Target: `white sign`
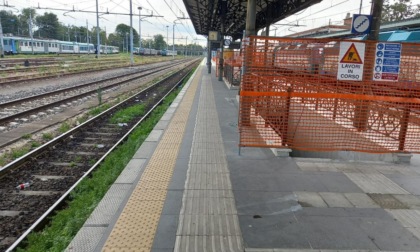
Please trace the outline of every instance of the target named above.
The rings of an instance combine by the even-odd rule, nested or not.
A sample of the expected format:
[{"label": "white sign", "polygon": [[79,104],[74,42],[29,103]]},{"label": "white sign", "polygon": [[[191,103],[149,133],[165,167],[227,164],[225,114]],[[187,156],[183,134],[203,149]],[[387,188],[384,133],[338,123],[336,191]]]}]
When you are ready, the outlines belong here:
[{"label": "white sign", "polygon": [[364,58],[365,52],[365,43],[349,42],[340,42],[340,47],[337,77],[338,80],[343,80],[362,81],[363,77]]}]

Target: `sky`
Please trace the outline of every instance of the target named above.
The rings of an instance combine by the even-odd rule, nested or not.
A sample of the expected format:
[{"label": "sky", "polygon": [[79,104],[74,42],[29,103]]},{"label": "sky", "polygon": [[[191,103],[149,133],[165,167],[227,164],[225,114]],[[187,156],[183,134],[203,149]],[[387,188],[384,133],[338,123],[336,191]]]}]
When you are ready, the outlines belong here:
[{"label": "sky", "polygon": [[[132,4],[133,14],[139,15],[138,6],[142,7],[141,15],[155,15],[164,17],[142,17],[141,23],[142,35],[144,39],[150,38],[157,34],[162,34],[164,38],[168,37],[170,45],[172,44],[173,30],[175,31],[175,44],[185,44],[186,38],[188,44],[195,42],[196,43],[205,46],[206,42],[205,37],[196,34],[194,29],[190,20],[186,19],[177,21],[178,24],[173,28],[173,22],[180,17],[189,17],[182,0],[132,0]],[[271,27],[270,35],[285,36],[289,34],[326,25],[330,22],[333,24],[341,24],[347,13],[356,14],[359,12],[360,0],[323,0],[322,2],[276,23],[281,25]],[[17,15],[19,14],[14,8],[20,10],[27,7],[42,8],[36,10],[39,15],[45,12],[54,12],[58,17],[59,21],[66,25],[85,26],[87,21],[90,30],[96,23],[96,13],[68,12],[52,10],[43,8],[63,9],[72,10],[96,11],[96,0],[4,0],[2,1],[15,8],[0,7],[0,9],[11,10]],[[127,15],[107,14],[101,16],[99,25],[102,29],[106,29],[107,33],[113,32],[118,24],[123,23],[130,26],[129,12],[130,13],[130,0],[99,0],[99,12],[107,12],[122,13]],[[370,0],[362,0],[362,14],[369,14],[371,6]],[[133,16],[133,28],[138,31],[139,25],[139,21],[138,16]],[[420,0],[412,0],[412,5],[420,4]],[[294,26],[287,26],[294,24],[303,25],[298,27]]]}]

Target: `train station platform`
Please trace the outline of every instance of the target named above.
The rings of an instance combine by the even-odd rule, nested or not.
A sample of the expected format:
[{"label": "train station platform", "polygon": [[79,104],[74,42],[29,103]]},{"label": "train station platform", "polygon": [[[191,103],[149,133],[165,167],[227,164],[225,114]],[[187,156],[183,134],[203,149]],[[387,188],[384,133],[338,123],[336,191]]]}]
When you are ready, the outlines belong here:
[{"label": "train station platform", "polygon": [[232,90],[207,71],[204,60],[195,73],[138,151],[65,251],[192,251],[196,252],[207,251],[287,252],[312,251],[420,251],[420,169],[418,165],[306,158],[278,157],[269,149],[257,148],[242,148],[239,155],[237,118],[238,114],[237,90]]}]

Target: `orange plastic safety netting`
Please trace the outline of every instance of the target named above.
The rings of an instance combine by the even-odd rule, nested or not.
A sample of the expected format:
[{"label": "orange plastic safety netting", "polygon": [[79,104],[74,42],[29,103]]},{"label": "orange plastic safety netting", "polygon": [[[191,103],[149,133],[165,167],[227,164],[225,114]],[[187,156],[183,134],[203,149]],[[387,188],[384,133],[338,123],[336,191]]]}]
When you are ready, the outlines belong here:
[{"label": "orange plastic safety netting", "polygon": [[301,39],[258,37],[251,36],[245,40],[243,48],[243,75],[241,79],[239,120],[240,146],[273,147],[315,151],[331,151],[346,150],[376,153],[393,152],[407,152],[420,153],[420,45],[411,43],[372,42],[352,40],[339,40]]}]

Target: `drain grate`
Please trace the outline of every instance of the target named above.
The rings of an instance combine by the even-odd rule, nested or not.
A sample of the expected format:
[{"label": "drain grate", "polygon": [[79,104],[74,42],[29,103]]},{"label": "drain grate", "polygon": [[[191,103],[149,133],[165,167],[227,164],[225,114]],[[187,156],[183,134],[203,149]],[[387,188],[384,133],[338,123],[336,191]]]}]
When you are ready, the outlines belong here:
[{"label": "drain grate", "polygon": [[407,206],[394,197],[392,194],[368,194],[369,197],[378,204],[381,208],[388,209],[408,209],[408,206]]}]

